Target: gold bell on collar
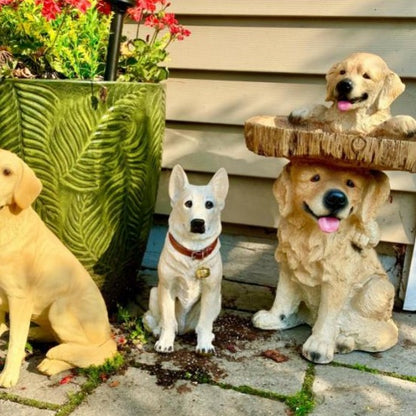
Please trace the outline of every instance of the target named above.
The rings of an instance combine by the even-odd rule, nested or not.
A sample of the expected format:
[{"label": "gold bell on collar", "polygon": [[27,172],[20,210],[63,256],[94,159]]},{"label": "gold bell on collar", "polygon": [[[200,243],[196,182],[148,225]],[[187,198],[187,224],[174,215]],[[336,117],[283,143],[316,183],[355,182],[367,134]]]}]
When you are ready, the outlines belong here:
[{"label": "gold bell on collar", "polygon": [[210,269],[206,267],[202,266],[198,268],[195,273],[195,277],[198,279],[204,279],[209,277],[210,275]]}]

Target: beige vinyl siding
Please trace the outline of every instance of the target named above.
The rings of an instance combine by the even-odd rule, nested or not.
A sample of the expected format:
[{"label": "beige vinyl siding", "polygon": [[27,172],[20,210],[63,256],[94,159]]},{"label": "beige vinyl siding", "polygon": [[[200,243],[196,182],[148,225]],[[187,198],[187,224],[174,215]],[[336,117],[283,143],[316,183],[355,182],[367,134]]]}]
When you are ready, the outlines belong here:
[{"label": "beige vinyl siding", "polygon": [[[163,158],[164,171],[161,178],[156,212],[167,214],[170,210],[167,192],[169,172],[174,164],[181,163],[196,184],[207,182],[214,171],[223,165],[230,175],[230,191],[223,217],[226,222],[275,228],[278,220],[277,207],[271,192],[271,186],[286,161],[282,159],[265,158],[253,154],[246,149],[243,134],[243,122],[254,115],[267,114],[287,115],[294,108],[312,103],[325,103],[325,74],[331,65],[352,52],[365,51],[381,55],[406,84],[406,91],[392,106],[393,114],[408,114],[416,117],[416,0],[321,1],[305,0],[253,0],[174,0],[172,7],[180,21],[192,31],[191,38],[172,44],[169,63],[170,77],[167,83],[167,126]],[[380,219],[383,241],[413,244],[415,237],[416,211],[416,175],[404,172],[389,172],[393,191],[391,200],[385,207]],[[124,31],[129,37],[135,34],[134,24],[127,24]]]}]

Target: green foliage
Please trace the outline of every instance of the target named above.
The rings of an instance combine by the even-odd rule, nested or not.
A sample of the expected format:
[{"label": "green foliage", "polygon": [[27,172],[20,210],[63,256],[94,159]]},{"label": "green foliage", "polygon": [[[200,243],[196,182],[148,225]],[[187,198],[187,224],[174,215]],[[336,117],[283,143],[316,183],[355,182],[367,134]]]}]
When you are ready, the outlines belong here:
[{"label": "green foliage", "polygon": [[118,372],[122,368],[125,366],[125,362],[124,358],[120,353],[116,353],[114,357],[105,361],[103,365],[97,366],[92,366],[85,368],[79,369],[77,370],[79,374],[84,376],[88,379],[88,383],[93,387],[95,387],[105,381],[110,377]]},{"label": "green foliage", "polygon": [[[41,6],[34,0],[25,0],[20,2],[18,7],[2,7],[0,15],[0,46],[7,49],[13,55],[13,62],[5,64],[1,72],[1,76],[10,76],[11,69],[17,70],[17,76],[25,77],[38,76],[44,78],[68,78],[91,79],[103,72],[109,31],[110,17],[99,13],[95,7],[89,7],[84,14],[76,8],[67,8],[53,20],[47,20],[41,13]],[[97,0],[92,0],[92,5],[95,6]]]},{"label": "green foliage", "polygon": [[122,325],[123,332],[126,332],[128,340],[134,343],[138,343],[145,344],[148,342],[146,332],[143,326],[141,319],[132,316],[128,309],[118,305],[117,314],[117,322]]},{"label": "green foliage", "polygon": [[[101,79],[105,73],[106,59],[110,28],[111,10],[104,10],[106,3],[101,0],[93,0],[89,1],[77,0],[48,1],[44,0],[0,0],[0,78],[32,78]],[[155,0],[147,0],[147,2],[137,2],[136,6],[128,9],[126,13],[137,22],[137,39],[125,42],[122,48],[119,64],[120,81],[159,82],[168,78],[168,71],[164,66],[168,55],[167,48],[172,41],[181,40],[190,35],[190,31],[180,25],[172,13],[167,13],[166,9],[171,4]],[[147,26],[145,39],[139,38],[139,28],[143,25]]]},{"label": "green foliage", "polygon": [[159,66],[159,63],[164,61],[167,57],[166,47],[168,43],[169,35],[165,35],[161,40],[157,40],[152,44],[148,43],[141,39],[137,39],[125,42],[122,49],[122,54],[120,60],[120,67],[124,69],[118,80],[123,81],[132,81],[136,79],[140,79],[146,82],[159,82],[168,78],[168,70],[164,67]]}]

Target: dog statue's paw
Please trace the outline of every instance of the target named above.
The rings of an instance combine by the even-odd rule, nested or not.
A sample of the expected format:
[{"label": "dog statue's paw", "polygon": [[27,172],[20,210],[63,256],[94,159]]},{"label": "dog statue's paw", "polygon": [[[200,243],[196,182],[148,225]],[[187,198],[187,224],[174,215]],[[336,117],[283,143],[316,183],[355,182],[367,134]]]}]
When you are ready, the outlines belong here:
[{"label": "dog statue's paw", "polygon": [[306,107],[302,107],[294,110],[289,114],[288,119],[291,124],[296,125],[300,125],[306,122],[309,117],[310,113],[310,108]]},{"label": "dog statue's paw", "polygon": [[173,342],[171,343],[166,343],[161,340],[159,340],[155,343],[155,347],[154,347],[157,352],[164,353],[170,353],[174,352],[174,349]]},{"label": "dog statue's paw", "polygon": [[369,133],[373,136],[391,136],[395,138],[404,138],[412,140],[416,140],[416,121],[413,117],[406,115],[398,115],[391,118],[382,123]]},{"label": "dog statue's paw", "polygon": [[380,237],[380,233],[378,225],[376,221],[372,220],[367,223],[364,228],[361,229],[357,227],[355,234],[352,237],[352,243],[360,249],[369,248],[373,248],[378,244]]},{"label": "dog statue's paw", "polygon": [[309,106],[302,107],[294,110],[289,114],[288,119],[289,122],[294,125],[304,125],[309,121],[313,121],[317,122],[319,121],[323,121],[325,117],[325,114],[328,109],[326,106],[319,104],[318,105],[314,104]]},{"label": "dog statue's paw", "polygon": [[215,355],[215,348],[211,343],[207,345],[201,345],[198,343],[197,347],[196,345],[196,350],[195,350],[198,355]]},{"label": "dog statue's paw", "polygon": [[0,376],[0,386],[3,387],[8,388],[16,385],[18,381],[19,377],[19,371],[8,371],[4,369],[1,373]]},{"label": "dog statue's paw", "polygon": [[253,316],[252,321],[253,325],[258,328],[268,330],[274,330],[287,329],[292,328],[304,323],[298,316],[296,313],[288,315],[277,313],[273,311],[260,310]]},{"label": "dog statue's paw", "polygon": [[64,361],[60,360],[45,358],[37,367],[38,370],[44,374],[51,376],[59,373],[66,370],[73,368],[73,365],[70,364]]},{"label": "dog statue's paw", "polygon": [[313,362],[321,364],[325,364],[329,363],[333,360],[335,347],[334,343],[330,342],[326,339],[315,335],[311,335],[304,344],[302,349],[302,353],[304,357]]}]

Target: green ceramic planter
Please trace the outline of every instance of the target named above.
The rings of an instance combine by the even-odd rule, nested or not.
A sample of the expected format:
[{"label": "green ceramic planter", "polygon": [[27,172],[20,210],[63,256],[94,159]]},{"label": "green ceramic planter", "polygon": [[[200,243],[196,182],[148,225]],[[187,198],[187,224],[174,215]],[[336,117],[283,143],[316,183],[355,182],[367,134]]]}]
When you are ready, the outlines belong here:
[{"label": "green ceramic planter", "polygon": [[14,152],[24,159],[42,181],[43,190],[34,207],[46,223],[87,268],[100,288],[109,307],[125,302],[136,288],[136,279],[149,234],[157,191],[160,168],[162,143],[165,123],[165,92],[163,84],[156,84],[47,80],[7,80],[0,82],[0,147]]}]

